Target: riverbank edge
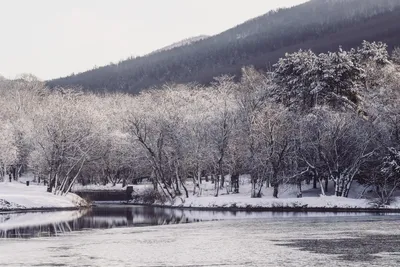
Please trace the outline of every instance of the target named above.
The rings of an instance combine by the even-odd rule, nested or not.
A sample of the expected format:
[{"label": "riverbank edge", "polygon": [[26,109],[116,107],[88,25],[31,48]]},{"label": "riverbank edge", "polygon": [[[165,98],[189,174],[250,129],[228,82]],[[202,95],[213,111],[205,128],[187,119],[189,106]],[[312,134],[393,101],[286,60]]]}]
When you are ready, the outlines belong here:
[{"label": "riverbank edge", "polygon": [[95,207],[107,205],[130,206],[139,206],[161,208],[176,209],[180,210],[217,211],[242,212],[333,212],[331,213],[344,212],[359,213],[363,212],[374,213],[400,213],[400,209],[380,208],[346,208],[324,207],[254,207],[247,207],[243,208],[233,207],[195,207],[166,205],[142,203],[122,202],[95,202],[90,205],[78,207],[53,207],[33,208],[11,209],[0,209],[0,214],[11,213],[40,212],[70,211],[88,209]]},{"label": "riverbank edge", "polygon": [[132,206],[140,206],[160,208],[164,208],[186,210],[221,211],[244,212],[331,212],[335,213],[340,212],[352,212],[384,213],[400,213],[400,209],[396,208],[390,209],[392,208],[346,208],[324,207],[246,207],[242,208],[238,207],[215,207],[177,206],[172,205],[150,204],[146,203],[126,202],[93,202],[93,207],[100,206],[109,205]]},{"label": "riverbank edge", "polygon": [[66,207],[51,207],[33,208],[29,208],[9,209],[0,209],[0,214],[12,213],[16,213],[35,212],[47,212],[64,211],[68,211],[81,210],[88,209],[94,206],[93,204],[86,206]]}]

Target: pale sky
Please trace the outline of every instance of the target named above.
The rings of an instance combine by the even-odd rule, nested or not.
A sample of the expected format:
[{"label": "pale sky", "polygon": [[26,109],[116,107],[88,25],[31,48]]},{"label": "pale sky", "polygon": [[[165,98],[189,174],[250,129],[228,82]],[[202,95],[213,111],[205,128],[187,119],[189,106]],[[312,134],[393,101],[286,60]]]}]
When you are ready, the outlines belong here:
[{"label": "pale sky", "polygon": [[307,0],[0,0],[0,75],[11,79],[22,73],[31,73],[45,80],[80,72],[133,56],[142,55],[186,38],[201,35],[213,35],[228,29],[249,19],[266,13],[272,9],[296,5]]}]

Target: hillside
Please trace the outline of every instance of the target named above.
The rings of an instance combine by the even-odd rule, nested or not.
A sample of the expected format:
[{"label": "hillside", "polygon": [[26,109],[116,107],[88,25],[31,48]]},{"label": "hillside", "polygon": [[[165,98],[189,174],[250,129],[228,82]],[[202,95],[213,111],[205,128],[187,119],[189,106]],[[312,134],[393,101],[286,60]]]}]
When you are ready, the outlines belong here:
[{"label": "hillside", "polygon": [[159,52],[171,50],[171,49],[183,46],[189,45],[207,38],[210,36],[204,35],[199,35],[201,36],[197,36],[185,39],[162,48],[152,52],[152,53],[149,54],[154,54]]},{"label": "hillside", "polygon": [[241,66],[248,65],[253,65],[257,68],[268,68],[287,52],[309,48],[318,53],[336,49],[341,44],[345,49],[359,45],[363,40],[386,42],[389,46],[389,50],[400,43],[400,25],[398,21],[400,14],[400,0],[312,0],[306,3],[290,8],[272,11],[262,16],[255,18],[222,33],[188,45],[180,46],[136,58],[123,61],[118,64],[109,65],[71,76],[53,80],[48,82],[49,87],[62,86],[81,86],[86,89],[92,90],[121,91],[132,93],[136,93],[146,88],[157,86],[169,82],[185,83],[189,82],[210,83],[214,77],[223,74],[239,75]]}]

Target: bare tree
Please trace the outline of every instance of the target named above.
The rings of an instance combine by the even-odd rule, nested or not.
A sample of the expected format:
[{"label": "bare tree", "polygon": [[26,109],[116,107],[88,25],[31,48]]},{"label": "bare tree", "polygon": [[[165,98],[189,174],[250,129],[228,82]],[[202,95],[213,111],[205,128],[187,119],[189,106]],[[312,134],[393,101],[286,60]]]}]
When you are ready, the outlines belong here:
[{"label": "bare tree", "polygon": [[322,160],[331,180],[335,182],[335,194],[338,196],[347,197],[355,177],[367,159],[373,155],[375,148],[373,144],[374,137],[366,121],[356,115],[330,112],[328,111],[321,126],[322,128],[321,133],[323,134],[319,148],[321,160]]}]

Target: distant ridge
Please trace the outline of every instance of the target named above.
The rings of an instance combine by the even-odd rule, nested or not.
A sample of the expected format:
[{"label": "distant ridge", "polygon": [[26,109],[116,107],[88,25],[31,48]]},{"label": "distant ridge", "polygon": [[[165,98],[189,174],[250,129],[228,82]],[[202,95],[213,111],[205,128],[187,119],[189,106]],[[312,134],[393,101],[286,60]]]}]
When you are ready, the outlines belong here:
[{"label": "distant ridge", "polygon": [[363,40],[372,41],[381,41],[389,44],[389,50],[396,46],[400,46],[400,0],[312,0],[303,4],[288,8],[271,11],[266,14],[245,22],[217,35],[206,38],[198,37],[190,38],[158,50],[145,56],[124,60],[119,63],[98,68],[74,75],[46,82],[50,87],[59,86],[81,86],[87,90],[98,91],[119,91],[133,93],[137,93],[144,89],[159,86],[167,82],[179,83],[196,82],[204,84],[210,83],[214,77],[223,74],[240,75],[240,69],[246,65],[253,65],[259,69],[267,69],[287,52],[291,52],[301,49],[311,49],[317,53],[337,50],[340,44],[346,49],[358,46]]},{"label": "distant ridge", "polygon": [[150,53],[149,54],[149,55],[163,51],[167,51],[172,49],[175,48],[187,45],[189,45],[198,41],[208,38],[210,36],[204,35],[201,35],[197,36],[185,39],[162,48],[156,50]]}]

